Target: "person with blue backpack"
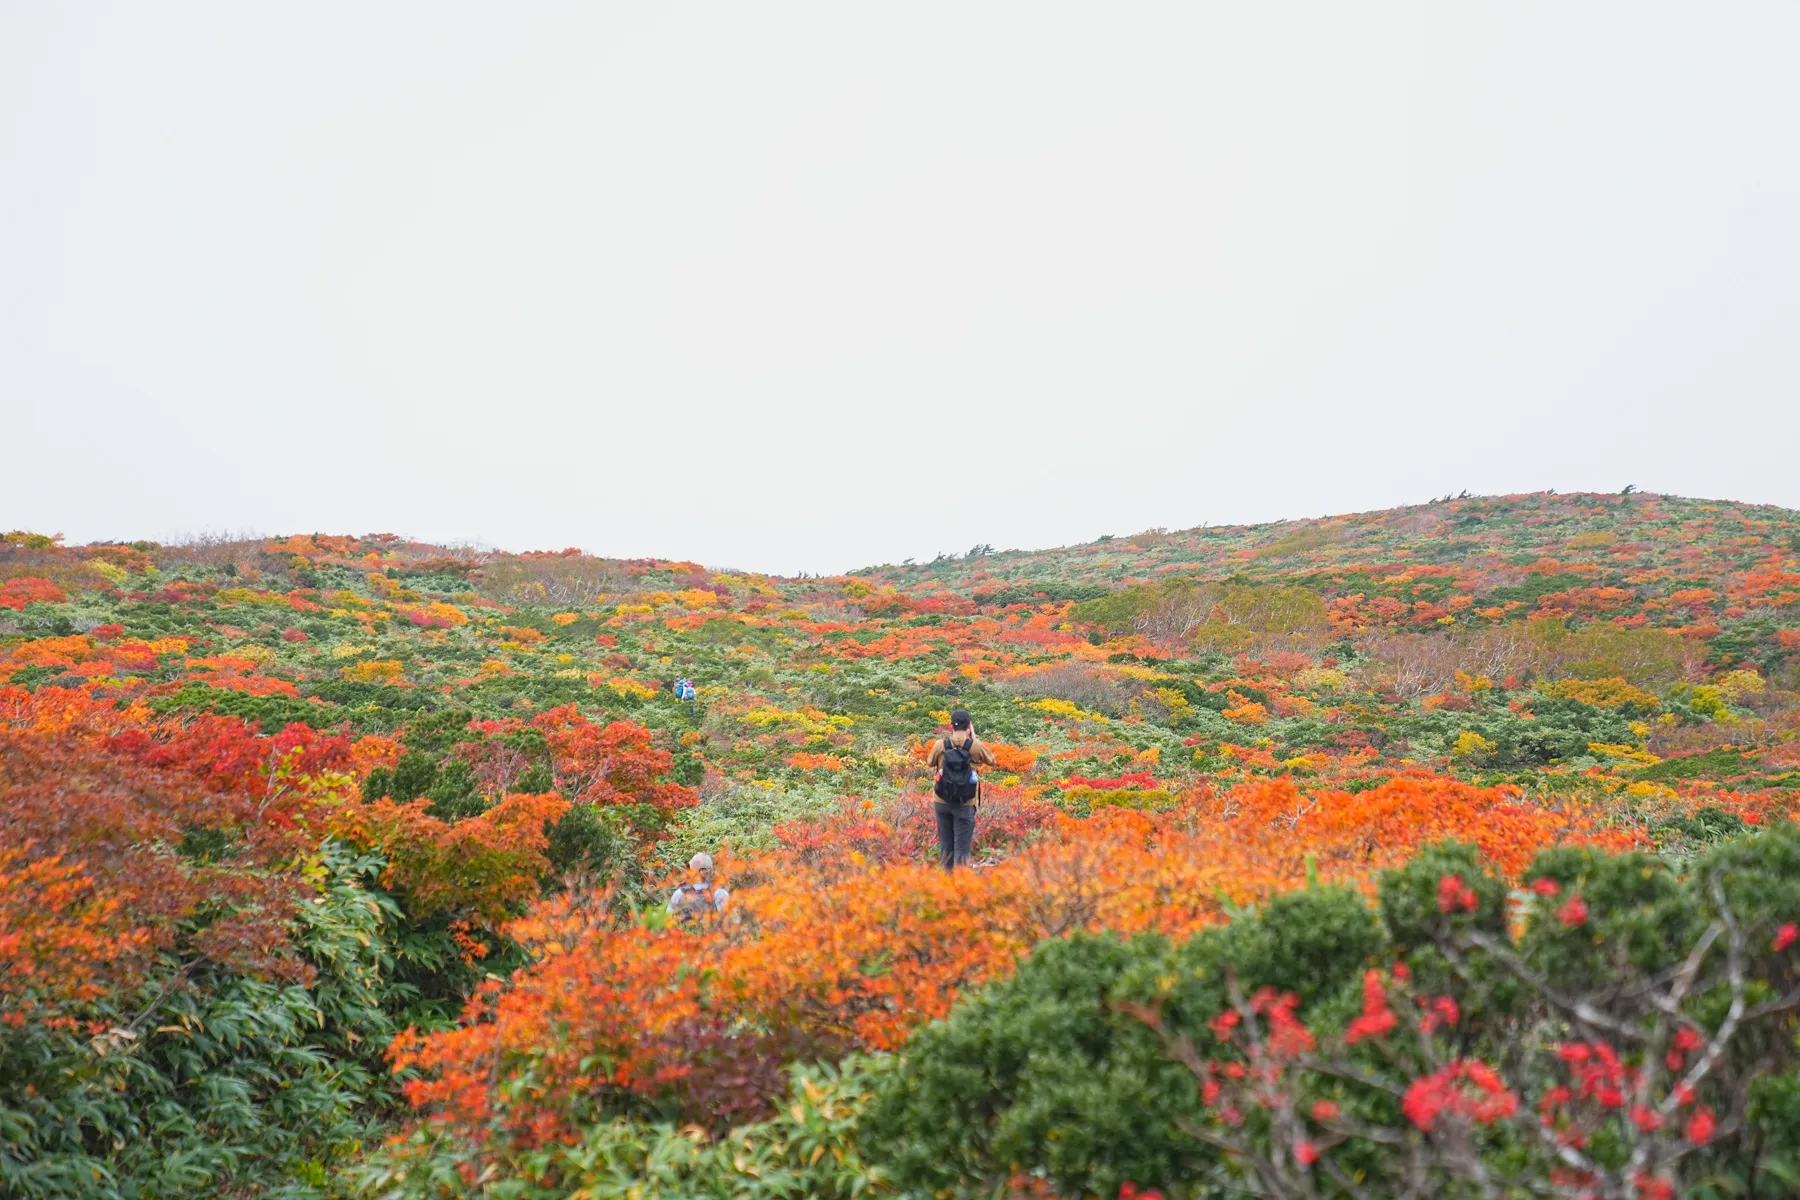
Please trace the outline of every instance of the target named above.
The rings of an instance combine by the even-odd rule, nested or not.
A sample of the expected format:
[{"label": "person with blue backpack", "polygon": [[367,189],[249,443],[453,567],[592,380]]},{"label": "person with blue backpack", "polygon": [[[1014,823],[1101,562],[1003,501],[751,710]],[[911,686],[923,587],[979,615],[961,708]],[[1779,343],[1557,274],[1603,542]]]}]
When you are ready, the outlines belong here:
[{"label": "person with blue backpack", "polygon": [[927,758],[927,768],[937,771],[934,787],[936,824],[942,865],[946,871],[969,864],[980,795],[980,780],[974,765],[994,765],[997,761],[992,751],[975,737],[969,712],[960,708],[951,713],[951,734],[934,742]]}]

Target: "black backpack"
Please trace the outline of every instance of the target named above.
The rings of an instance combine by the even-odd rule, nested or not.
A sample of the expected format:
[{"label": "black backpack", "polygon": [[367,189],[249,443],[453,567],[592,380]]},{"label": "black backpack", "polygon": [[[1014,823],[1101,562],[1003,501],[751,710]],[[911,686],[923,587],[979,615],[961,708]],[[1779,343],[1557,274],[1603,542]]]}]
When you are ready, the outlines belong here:
[{"label": "black backpack", "polygon": [[965,804],[977,798],[979,786],[974,777],[972,769],[972,736],[967,743],[959,746],[946,737],[939,774],[933,793],[940,799],[948,803]]}]

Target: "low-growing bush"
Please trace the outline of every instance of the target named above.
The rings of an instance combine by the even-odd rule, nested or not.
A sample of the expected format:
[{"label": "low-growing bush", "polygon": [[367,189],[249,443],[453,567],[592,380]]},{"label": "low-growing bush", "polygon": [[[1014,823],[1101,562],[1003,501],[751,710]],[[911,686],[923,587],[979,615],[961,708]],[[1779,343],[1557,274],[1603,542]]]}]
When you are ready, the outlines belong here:
[{"label": "low-growing bush", "polygon": [[1678,1194],[1790,1195],[1800,1172],[1795,1117],[1800,1065],[1793,1029],[1800,1002],[1800,830],[1787,824],[1715,847],[1678,875],[1656,859],[1568,846],[1544,850],[1525,874],[1523,900],[1469,847],[1446,843],[1381,876],[1375,912],[1355,893],[1325,889],[1289,895],[1184,943],[1099,936],[1043,945],[1010,980],[990,987],[914,1037],[865,1116],[866,1146],[904,1188],[946,1196],[990,1195],[1023,1174],[1064,1195],[1108,1195],[1151,1186],[1175,1196],[1566,1195],[1671,1197]]}]

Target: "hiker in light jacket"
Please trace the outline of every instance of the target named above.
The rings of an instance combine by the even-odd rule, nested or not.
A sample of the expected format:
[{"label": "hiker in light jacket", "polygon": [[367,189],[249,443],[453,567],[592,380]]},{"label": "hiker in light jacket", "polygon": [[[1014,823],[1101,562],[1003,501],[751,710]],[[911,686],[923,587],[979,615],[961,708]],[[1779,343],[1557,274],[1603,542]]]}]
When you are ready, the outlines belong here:
[{"label": "hiker in light jacket", "polygon": [[699,851],[690,860],[687,876],[675,889],[668,902],[667,911],[671,917],[684,921],[693,921],[725,913],[729,903],[729,890],[715,884],[713,876],[713,861],[710,855]]}]

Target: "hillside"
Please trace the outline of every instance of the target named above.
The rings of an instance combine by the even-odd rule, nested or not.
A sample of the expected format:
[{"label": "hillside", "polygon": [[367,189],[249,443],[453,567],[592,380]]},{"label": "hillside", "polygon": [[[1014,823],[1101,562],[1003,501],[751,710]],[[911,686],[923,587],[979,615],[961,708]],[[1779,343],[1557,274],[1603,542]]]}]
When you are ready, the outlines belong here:
[{"label": "hillside", "polygon": [[[992,552],[942,559],[931,564],[867,568],[854,574],[905,589],[935,585],[991,600],[1011,598],[1008,590],[1034,587],[1053,595],[1091,595],[1090,589],[1149,583],[1168,574],[1308,586],[1331,598],[1363,597],[1336,609],[1333,617],[1354,627],[1415,625],[1463,610],[1431,607],[1462,595],[1514,617],[1551,593],[1601,587],[1628,591],[1631,595],[1578,593],[1551,602],[1569,615],[1635,618],[1643,614],[1651,624],[1682,624],[1681,617],[1737,620],[1759,607],[1772,614],[1771,598],[1796,587],[1767,574],[1800,553],[1800,515],[1791,510],[1634,493],[1620,496],[1551,494],[1454,498],[1395,510],[1258,525],[1151,531],[1053,550]],[[1405,604],[1406,612],[1377,602],[1384,597]]]},{"label": "hillside", "polygon": [[[604,560],[574,553],[474,554],[393,539],[300,536],[242,545],[6,548],[3,677],[13,687],[77,686],[97,698],[141,698],[161,713],[206,711],[364,734],[400,734],[428,713],[521,719],[569,702],[628,716],[675,736],[684,778],[718,797],[754,788],[769,813],[814,808],[839,792],[891,788],[894,757],[953,703],[974,708],[985,730],[1066,758],[1065,776],[1106,774],[1113,759],[1156,752],[1153,775],[1183,787],[1216,773],[1345,768],[1407,758],[1471,776],[1532,769],[1570,785],[1599,766],[1610,776],[1663,769],[1631,759],[1753,745],[1780,770],[1800,652],[1800,513],[1664,497],[1538,495],[1473,499],[1316,521],[1137,535],[1052,551],[994,553],[818,580],[717,574],[685,562]],[[1574,706],[1581,727],[1518,750],[1522,730],[1543,734],[1555,705]],[[694,717],[668,695],[676,675],[694,679],[703,697]],[[1043,707],[1051,699],[1108,719],[1086,725]],[[1754,775],[1716,758],[1696,777]],[[1498,749],[1456,752],[1467,731]],[[1317,767],[1263,767],[1312,754]]]},{"label": "hillside", "polygon": [[[1517,882],[1537,854],[1568,844],[1651,853],[1671,870],[1794,815],[1800,796],[1800,512],[1657,495],[1456,497],[1425,506],[1257,526],[1160,530],[1041,552],[988,550],[816,579],[713,571],[694,563],[446,548],[384,535],[74,546],[20,532],[0,542],[0,916],[32,935],[0,943],[0,1014],[24,1093],[0,1088],[0,1117],[40,1129],[0,1162],[8,1188],[51,1196],[86,1169],[159,1179],[173,1195],[223,1179],[323,1178],[360,1144],[407,1119],[389,1064],[416,1069],[404,1098],[457,1130],[505,1128],[499,1146],[590,1130],[604,1114],[764,1117],[789,1064],[905,1047],[915,1029],[1069,930],[1152,931],[1182,940],[1320,879],[1361,885],[1446,837],[1472,843],[1497,878]],[[979,872],[936,873],[925,748],[960,705],[997,752],[976,843]],[[678,866],[700,848],[719,856],[744,925],[698,935],[650,919]],[[142,1135],[141,1150],[117,1149],[39,1118],[62,1096]],[[194,1074],[230,1078],[239,1124],[226,1128],[175,1095]],[[498,1101],[499,1038],[513,1048],[539,1099]],[[254,1051],[214,1031],[229,1004],[259,1013]],[[420,1135],[413,1151],[493,1167],[476,1144]],[[699,954],[732,989],[720,998],[677,968]],[[119,1054],[135,1062],[144,1093],[102,1087]],[[576,1018],[545,996],[585,996]]]}]

